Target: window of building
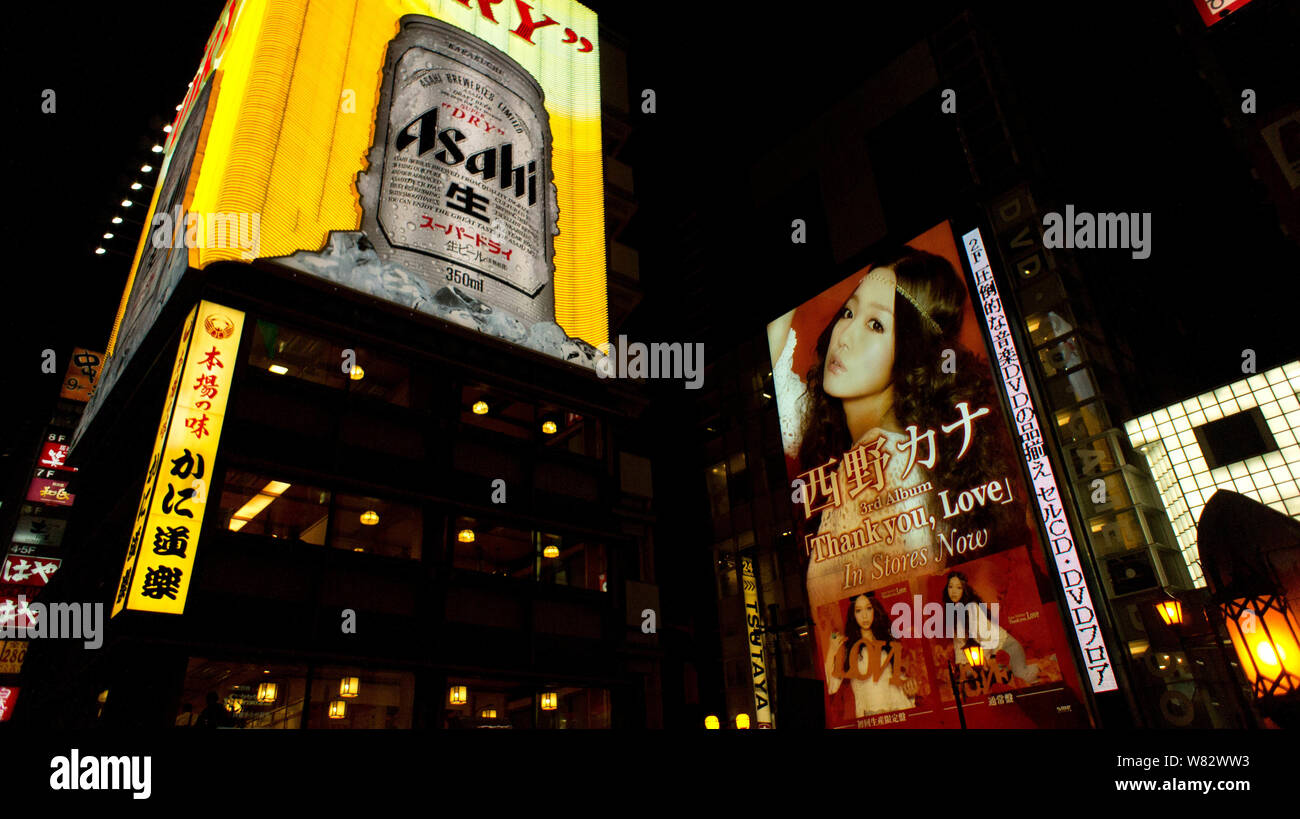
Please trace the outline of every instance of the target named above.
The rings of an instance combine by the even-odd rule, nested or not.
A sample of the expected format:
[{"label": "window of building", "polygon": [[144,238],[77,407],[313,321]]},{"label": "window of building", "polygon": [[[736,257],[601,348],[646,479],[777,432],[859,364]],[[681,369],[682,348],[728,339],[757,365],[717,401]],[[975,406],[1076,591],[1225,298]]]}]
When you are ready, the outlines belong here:
[{"label": "window of building", "polygon": [[412,727],[415,680],[413,673],[340,666],[313,668],[312,698],[306,727],[313,729],[408,729]]},{"label": "window of building", "polygon": [[306,689],[307,667],[298,665],[267,665],[218,661],[192,657],[188,664],[175,723],[179,727],[264,729],[295,729],[300,727]]},{"label": "window of building", "polygon": [[718,519],[729,514],[730,506],[727,484],[726,462],[718,462],[709,467],[706,477],[713,518]]},{"label": "window of building", "polygon": [[380,499],[339,493],[334,498],[330,543],[335,548],[399,558],[416,560],[420,559],[423,536],[423,516],[420,507]]},{"label": "window of building", "polygon": [[608,689],[564,686],[538,686],[534,684],[484,678],[450,677],[447,689],[442,695],[444,706],[444,727],[450,729],[496,728],[531,729],[607,729],[611,727],[611,703]]},{"label": "window of building", "polygon": [[421,559],[423,535],[423,514],[418,506],[373,497],[333,492],[321,487],[281,480],[266,474],[230,468],[226,474],[219,504],[222,528],[228,531],[300,541],[345,550],[415,560]]},{"label": "window of building", "polygon": [[[347,347],[327,339],[265,320],[256,320],[248,360],[251,367],[286,377],[296,378],[405,407],[411,407],[411,376],[409,366],[363,348]],[[346,373],[342,370],[345,362],[350,370]]]},{"label": "window of building", "polygon": [[462,424],[487,430],[521,440],[533,441],[546,447],[592,458],[604,458],[604,439],[599,419],[573,412],[551,404],[537,403],[515,398],[482,385],[468,385],[462,388],[460,420]]},{"label": "window of building", "polygon": [[608,551],[605,544],[592,538],[521,528],[482,518],[460,516],[454,519],[450,537],[453,544],[453,567],[460,569],[605,592],[608,591]]},{"label": "window of building", "polygon": [[277,480],[261,474],[231,468],[227,470],[219,503],[222,528],[229,531],[260,535],[325,545],[330,504],[330,494],[327,490],[306,484]]},{"label": "window of building", "polygon": [[1256,407],[1229,415],[1194,428],[1194,433],[1208,464],[1211,469],[1242,461],[1280,449],[1270,432],[1262,412]]},{"label": "window of building", "polygon": [[1109,421],[1101,402],[1093,402],[1074,408],[1058,411],[1055,416],[1059,434],[1066,443],[1084,440],[1101,434],[1109,428]]}]

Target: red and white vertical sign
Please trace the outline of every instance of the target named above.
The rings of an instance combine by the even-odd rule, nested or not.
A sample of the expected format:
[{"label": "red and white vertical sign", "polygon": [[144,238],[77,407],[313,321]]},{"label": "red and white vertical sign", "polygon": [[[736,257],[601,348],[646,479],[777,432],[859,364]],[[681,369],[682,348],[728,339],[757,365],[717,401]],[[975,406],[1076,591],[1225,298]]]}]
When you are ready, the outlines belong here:
[{"label": "red and white vertical sign", "polygon": [[0,686],[0,722],[4,722],[9,720],[18,695],[20,690],[18,687],[10,687]]}]

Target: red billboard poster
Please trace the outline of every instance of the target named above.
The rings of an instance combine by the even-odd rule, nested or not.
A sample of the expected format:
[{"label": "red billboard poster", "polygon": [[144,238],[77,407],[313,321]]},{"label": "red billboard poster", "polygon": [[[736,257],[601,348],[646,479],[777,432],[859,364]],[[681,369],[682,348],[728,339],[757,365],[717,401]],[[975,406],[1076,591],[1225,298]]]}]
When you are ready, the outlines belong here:
[{"label": "red billboard poster", "polygon": [[945,222],[865,267],[768,325],[774,382],[799,537],[796,541],[811,610],[824,687],[828,728],[1088,727],[1091,723],[1018,454],[1000,399],[951,226]]},{"label": "red billboard poster", "polygon": [[20,689],[19,687],[14,687],[0,686],[0,722],[4,722],[9,720],[16,702]]},{"label": "red billboard poster", "polygon": [[68,492],[68,482],[41,477],[33,478],[26,497],[30,501],[51,505],[72,506],[75,496]]},{"label": "red billboard poster", "polygon": [[6,555],[0,567],[0,583],[44,587],[61,564],[61,559],[11,554]]}]

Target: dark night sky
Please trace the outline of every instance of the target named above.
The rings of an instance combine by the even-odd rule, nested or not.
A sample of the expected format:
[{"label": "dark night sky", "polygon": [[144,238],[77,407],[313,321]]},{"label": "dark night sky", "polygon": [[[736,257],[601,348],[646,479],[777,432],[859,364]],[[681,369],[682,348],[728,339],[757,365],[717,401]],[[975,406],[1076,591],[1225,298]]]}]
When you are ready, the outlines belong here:
[{"label": "dark night sky", "polygon": [[[1143,12],[1097,15],[1080,4],[1012,3],[999,11],[1012,21],[1014,67],[1035,78],[1023,89],[1035,134],[1051,134],[1055,186],[1084,209],[1153,211],[1154,254],[1144,263],[1117,255],[1099,276],[1099,313],[1130,335],[1140,368],[1151,374],[1134,409],[1240,378],[1240,350],[1257,348],[1262,363],[1278,363],[1300,352],[1290,314],[1298,262],[1293,245],[1280,242],[1276,223],[1250,204],[1249,171],[1224,132],[1205,127],[1219,117],[1162,3],[1142,4]],[[104,349],[130,259],[91,252],[189,82],[223,2],[192,0],[183,4],[127,2],[88,5],[72,15],[56,4],[35,5],[3,45],[3,67],[12,84],[4,158],[9,188],[4,340],[10,364],[5,370],[0,452],[47,419],[72,345]],[[741,4],[684,4],[591,2],[591,6],[630,41],[630,85],[656,89],[659,109],[652,120],[635,115],[639,132],[632,148],[640,208],[636,227],[649,306],[666,303],[654,264],[672,257],[665,247],[649,247],[679,206],[681,192],[699,186],[701,170],[749,189],[743,159],[733,165],[727,151],[760,153],[782,127],[815,115],[921,36],[954,2],[866,13],[857,2],[829,14],[824,6],[784,4],[751,11]],[[771,270],[718,273],[742,289],[775,280]],[[720,198],[716,229],[722,236],[744,231]],[[47,347],[58,351],[59,374],[40,374],[40,352]],[[40,113],[44,88],[57,91],[57,114]],[[758,302],[743,297],[718,309],[735,310]],[[129,253],[135,237],[112,243]]]}]

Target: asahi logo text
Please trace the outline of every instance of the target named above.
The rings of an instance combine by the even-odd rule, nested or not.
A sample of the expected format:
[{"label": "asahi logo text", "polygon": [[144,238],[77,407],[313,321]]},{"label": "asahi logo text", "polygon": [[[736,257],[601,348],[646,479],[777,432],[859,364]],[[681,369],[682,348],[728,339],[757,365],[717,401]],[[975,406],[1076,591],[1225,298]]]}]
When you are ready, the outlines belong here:
[{"label": "asahi logo text", "polygon": [[1073,205],[1067,205],[1064,215],[1057,212],[1045,213],[1043,219],[1043,245],[1051,249],[1131,249],[1133,259],[1148,259],[1151,251],[1151,216],[1150,212],[1138,213],[1099,213],[1075,212]]},{"label": "asahi logo text", "polygon": [[628,342],[626,336],[619,335],[616,345],[604,344],[600,346],[601,356],[596,359],[596,370],[599,378],[660,379],[686,379],[685,389],[698,389],[702,386],[704,347],[703,343],[657,343]]},{"label": "asahi logo text", "polygon": [[514,186],[514,197],[519,198],[527,192],[529,206],[537,202],[536,160],[529,160],[526,166],[513,166],[513,142],[487,148],[467,156],[458,144],[467,139],[466,134],[457,128],[449,127],[438,130],[439,107],[433,107],[409,122],[395,138],[394,147],[399,154],[413,142],[417,143],[417,157],[434,150],[433,158],[451,168],[464,162],[466,171],[472,175],[478,175],[486,182],[495,179],[500,169],[499,187],[504,191]]},{"label": "asahi logo text", "polygon": [[240,257],[249,260],[256,258],[260,245],[260,213],[225,212],[215,213],[184,212],[178,204],[171,213],[165,211],[154,215],[151,225],[152,229],[151,242],[154,248],[237,248],[243,251]]}]

